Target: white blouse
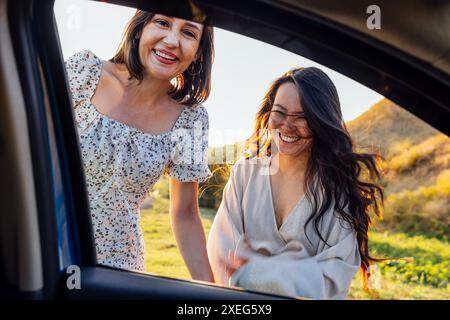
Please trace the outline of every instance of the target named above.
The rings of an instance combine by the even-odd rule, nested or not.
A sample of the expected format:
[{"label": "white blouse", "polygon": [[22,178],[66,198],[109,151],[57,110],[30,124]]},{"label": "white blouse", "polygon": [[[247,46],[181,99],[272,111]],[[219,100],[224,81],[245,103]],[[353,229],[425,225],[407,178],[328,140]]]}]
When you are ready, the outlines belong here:
[{"label": "white blouse", "polygon": [[86,50],[75,54],[66,61],[66,69],[71,92],[85,172],[98,262],[116,268],[145,271],[145,250],[140,224],[139,208],[149,191],[165,172],[180,181],[203,181],[211,176],[207,161],[208,137],[208,114],[204,106],[192,107],[185,107],[171,130],[160,134],[146,133],[101,114],[91,102],[102,72],[103,62],[90,51]]},{"label": "white blouse", "polygon": [[[305,229],[311,242],[305,236],[304,225],[311,212],[312,207],[306,197],[302,197],[278,230],[274,211],[269,173],[269,158],[247,160],[241,159],[233,167],[231,176],[223,192],[223,199],[210,230],[207,246],[208,254],[215,279],[219,284],[235,286],[253,290],[289,296],[318,299],[345,299],[352,279],[360,266],[360,258],[356,236],[351,226],[342,219],[335,216],[333,209],[329,209],[323,217],[319,226],[320,233],[330,246],[326,245],[315,232],[312,220]],[[230,252],[249,259],[248,263],[236,271],[231,278],[227,277],[224,263],[228,258]],[[256,254],[245,249],[243,238],[248,239],[253,250],[261,250],[269,255]]]}]

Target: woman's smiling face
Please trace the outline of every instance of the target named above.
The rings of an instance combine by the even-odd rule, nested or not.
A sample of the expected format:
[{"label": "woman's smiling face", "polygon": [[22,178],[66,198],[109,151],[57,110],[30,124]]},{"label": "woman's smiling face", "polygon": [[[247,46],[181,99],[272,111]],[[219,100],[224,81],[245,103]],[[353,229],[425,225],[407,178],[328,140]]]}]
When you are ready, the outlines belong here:
[{"label": "woman's smiling face", "polygon": [[151,20],[143,29],[140,36],[139,45],[139,56],[144,69],[145,76],[150,76],[162,80],[169,80],[184,72],[196,58],[203,30],[203,25],[195,22],[167,16],[156,14]]},{"label": "woman's smiling face", "polygon": [[286,82],[278,88],[270,114],[268,125],[272,138],[277,146],[280,153],[286,155],[297,156],[310,149],[312,141],[310,130],[304,114],[299,95],[298,90],[294,83],[290,82]]}]

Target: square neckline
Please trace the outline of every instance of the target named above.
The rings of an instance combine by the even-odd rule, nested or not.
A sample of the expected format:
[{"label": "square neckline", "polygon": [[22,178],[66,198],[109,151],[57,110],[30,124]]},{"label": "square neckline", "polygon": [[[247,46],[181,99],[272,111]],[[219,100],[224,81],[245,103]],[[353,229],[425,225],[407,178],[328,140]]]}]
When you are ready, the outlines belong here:
[{"label": "square neckline", "polygon": [[189,107],[183,104],[183,108],[180,114],[169,131],[156,134],[149,133],[120,121],[113,118],[99,111],[95,105],[91,100],[95,93],[97,89],[101,76],[103,72],[103,68],[104,62],[93,53],[92,54],[96,62],[96,68],[97,70],[96,77],[93,82],[93,87],[92,92],[87,99],[89,104],[97,115],[98,116],[110,122],[118,125],[136,133],[145,136],[152,138],[164,137],[172,133],[179,125],[179,123],[184,116],[184,114]]}]

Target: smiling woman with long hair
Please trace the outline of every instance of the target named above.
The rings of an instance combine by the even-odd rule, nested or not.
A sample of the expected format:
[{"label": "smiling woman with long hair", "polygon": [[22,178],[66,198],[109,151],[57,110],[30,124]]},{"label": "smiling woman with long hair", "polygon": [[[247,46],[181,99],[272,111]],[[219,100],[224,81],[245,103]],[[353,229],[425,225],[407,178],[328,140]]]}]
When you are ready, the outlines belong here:
[{"label": "smiling woman with long hair", "polygon": [[216,282],[262,291],[286,295],[322,299],[345,299],[352,279],[360,267],[366,282],[370,263],[375,260],[368,253],[368,232],[371,221],[370,214],[381,215],[383,192],[377,181],[381,178],[377,165],[380,156],[373,154],[357,153],[343,120],[338,96],[335,86],[326,74],[316,67],[291,70],[276,80],[266,94],[256,118],[255,132],[247,142],[247,156],[236,163],[223,194],[223,199],[211,228],[208,244],[208,253]]},{"label": "smiling woman with long hair", "polygon": [[[138,10],[129,22],[117,53],[108,61],[102,61],[89,50],[82,51],[69,58],[66,64],[68,78],[73,101],[86,177],[98,263],[112,267],[145,271],[145,255],[144,242],[140,226],[139,208],[153,186],[165,172],[170,176],[170,210],[172,227],[182,255],[193,278],[208,281],[213,280],[206,252],[206,241],[199,215],[198,198],[198,183],[207,179],[211,174],[207,165],[208,131],[208,113],[201,104],[208,98],[210,91],[210,78],[214,52],[212,27],[188,20]],[[182,141],[193,141],[188,146]]]}]

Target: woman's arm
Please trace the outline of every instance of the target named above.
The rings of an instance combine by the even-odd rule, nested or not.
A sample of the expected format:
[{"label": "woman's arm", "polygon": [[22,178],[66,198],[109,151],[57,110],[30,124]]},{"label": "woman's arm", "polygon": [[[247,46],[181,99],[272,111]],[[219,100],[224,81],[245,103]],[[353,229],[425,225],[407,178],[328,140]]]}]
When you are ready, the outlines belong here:
[{"label": "woman's arm", "polygon": [[181,253],[191,275],[193,279],[204,281],[214,282],[213,276],[206,252],[206,243],[204,231],[200,217],[198,202],[198,182],[181,182],[172,178],[170,180],[170,208],[171,226]]}]

